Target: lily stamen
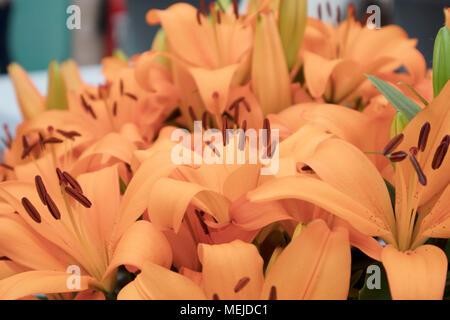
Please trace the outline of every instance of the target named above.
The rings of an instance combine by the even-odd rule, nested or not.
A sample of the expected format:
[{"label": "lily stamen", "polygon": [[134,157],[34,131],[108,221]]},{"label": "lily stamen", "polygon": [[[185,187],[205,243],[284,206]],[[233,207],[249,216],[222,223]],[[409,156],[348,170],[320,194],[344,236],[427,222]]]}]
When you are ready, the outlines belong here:
[{"label": "lily stamen", "polygon": [[191,118],[193,122],[197,121],[197,118],[193,109],[192,106],[189,106],[188,111]]},{"label": "lily stamen", "polygon": [[38,195],[44,205],[46,205],[47,204],[46,199],[47,191],[42,179],[41,176],[37,175],[35,178],[35,183]]},{"label": "lily stamen", "polygon": [[272,286],[270,290],[269,296],[268,300],[277,300],[277,290],[275,286]]},{"label": "lily stamen", "polygon": [[137,96],[131,93],[125,93],[124,95],[135,101],[139,100],[138,99]]},{"label": "lily stamen", "polygon": [[428,137],[430,132],[431,126],[429,122],[426,122],[422,127],[420,131],[419,139],[418,140],[418,149],[423,152],[425,150],[428,139]]},{"label": "lily stamen", "polygon": [[409,158],[418,176],[418,179],[421,185],[426,186],[427,182],[427,179],[416,158],[414,154],[410,154]]},{"label": "lily stamen", "polygon": [[399,152],[395,152],[389,155],[389,160],[392,162],[400,162],[404,160],[408,155],[406,152],[402,151],[397,151]]},{"label": "lily stamen", "polygon": [[24,208],[32,219],[36,222],[39,223],[41,223],[41,217],[38,211],[37,210],[30,201],[30,200],[25,197],[23,198],[22,199],[22,204]]},{"label": "lily stamen", "polygon": [[45,197],[45,202],[46,200],[47,207],[52,216],[57,220],[59,220],[61,219],[61,215],[60,211],[48,193],[47,193]]},{"label": "lily stamen", "polygon": [[65,189],[66,193],[82,205],[86,208],[90,208],[92,205],[92,204],[88,198],[82,194],[77,191],[77,190],[67,186]]},{"label": "lily stamen", "polygon": [[404,138],[404,136],[401,132],[400,134],[392,138],[388,144],[385,147],[382,153],[385,156],[389,154],[393,151],[394,151],[396,147],[400,145]]},{"label": "lily stamen", "polygon": [[436,150],[432,162],[432,169],[435,170],[439,169],[442,164],[445,157],[447,153],[449,145],[449,140],[447,139],[448,135],[442,140],[442,142],[441,143]]},{"label": "lily stamen", "polygon": [[62,175],[67,182],[69,183],[72,188],[76,190],[81,194],[83,193],[82,187],[81,186],[76,179],[67,172],[63,172]]},{"label": "lily stamen", "polygon": [[248,277],[243,277],[243,278],[239,280],[234,289],[234,292],[237,293],[243,289],[250,281],[250,278]]},{"label": "lily stamen", "polygon": [[233,0],[233,8],[234,14],[237,20],[238,18],[239,20],[239,9],[238,0]]},{"label": "lily stamen", "polygon": [[8,165],[4,163],[0,163],[0,167],[2,167],[6,169],[7,170],[14,171],[14,168],[13,167]]}]

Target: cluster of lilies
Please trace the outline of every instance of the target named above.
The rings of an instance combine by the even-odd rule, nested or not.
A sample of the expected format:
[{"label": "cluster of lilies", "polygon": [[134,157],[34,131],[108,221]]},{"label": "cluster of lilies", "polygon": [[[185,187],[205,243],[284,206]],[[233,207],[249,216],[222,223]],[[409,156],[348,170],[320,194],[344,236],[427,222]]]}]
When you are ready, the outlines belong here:
[{"label": "cluster of lilies", "polygon": [[[95,87],[83,82],[74,61],[50,63],[48,95],[43,97],[20,66],[14,63],[8,67],[24,120],[13,135],[5,125],[0,172],[0,299],[355,299],[355,284],[365,282],[353,263],[359,254],[382,267],[387,277],[386,288],[393,299],[443,299],[446,288],[448,266],[445,240],[450,237],[450,161],[447,153],[450,142],[450,62],[450,10],[445,9],[446,23],[437,36],[433,70],[427,70],[425,60],[405,31],[394,25],[374,29],[359,20],[352,5],[348,7],[346,17],[328,5],[323,13],[335,23],[326,23],[306,16],[306,0],[251,0],[245,15],[238,10],[237,1],[218,0],[208,4],[200,0],[200,10],[186,3],[177,3],[164,10],[150,10],[147,15],[147,23],[162,26],[150,50],[129,59],[119,52],[102,60],[105,84]],[[261,175],[262,163],[175,164],[171,157],[177,142],[170,138],[179,127],[192,131],[195,121],[202,121],[204,128],[279,130],[279,142],[266,141],[266,145],[277,149],[280,170],[272,175]],[[80,270],[78,287],[68,286],[68,268],[75,266]],[[201,151],[211,146],[204,142]]]}]

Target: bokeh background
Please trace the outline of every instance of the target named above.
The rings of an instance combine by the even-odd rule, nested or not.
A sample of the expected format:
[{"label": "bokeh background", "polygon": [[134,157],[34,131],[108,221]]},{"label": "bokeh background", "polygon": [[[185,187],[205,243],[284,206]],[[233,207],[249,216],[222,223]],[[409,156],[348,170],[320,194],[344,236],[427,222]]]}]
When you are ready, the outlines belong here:
[{"label": "bokeh background", "polygon": [[[0,123],[7,123],[14,128],[20,121],[20,117],[11,83],[5,74],[7,65],[13,61],[17,62],[30,72],[33,80],[41,91],[45,93],[47,84],[45,70],[52,59],[63,61],[71,57],[82,66],[82,75],[87,82],[96,83],[102,82],[99,65],[102,57],[111,54],[115,48],[121,48],[129,56],[149,49],[157,28],[148,26],[145,21],[145,13],[152,8],[165,8],[176,2],[171,0],[0,0]],[[431,66],[434,38],[437,32],[444,22],[442,9],[450,4],[449,0],[308,0],[308,15],[317,17],[319,5],[325,13],[325,3],[329,2],[334,9],[339,5],[344,13],[349,2],[354,2],[361,18],[367,7],[374,3],[381,7],[383,25],[395,23],[403,27],[411,37],[419,40],[418,49],[424,54],[429,66]],[[72,3],[81,7],[81,30],[68,30],[66,26],[68,15],[66,10]],[[183,0],[197,6],[200,0]],[[247,0],[240,0],[240,6],[244,11]]]}]

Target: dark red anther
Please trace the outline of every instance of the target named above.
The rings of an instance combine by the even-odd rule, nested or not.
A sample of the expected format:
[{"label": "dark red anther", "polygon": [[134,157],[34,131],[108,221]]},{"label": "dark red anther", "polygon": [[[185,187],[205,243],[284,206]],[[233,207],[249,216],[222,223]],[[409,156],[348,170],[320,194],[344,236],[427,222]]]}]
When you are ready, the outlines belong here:
[{"label": "dark red anther", "polygon": [[47,191],[42,179],[41,176],[37,175],[36,177],[35,175],[35,183],[38,195],[44,205],[47,205],[46,200]]},{"label": "dark red anther", "polygon": [[33,150],[38,144],[39,143],[34,143],[33,145],[29,146],[25,149],[24,150],[21,157],[22,160],[26,158],[26,157],[30,155],[30,154]]},{"label": "dark red anther", "polygon": [[4,163],[0,163],[0,167],[2,167],[6,169],[7,170],[14,171],[14,168],[11,166]]},{"label": "dark red anther", "polygon": [[56,132],[60,134],[64,137],[71,140],[76,140],[73,138],[77,137],[80,137],[81,135],[81,134],[75,131],[66,131],[59,129],[57,129]]},{"label": "dark red anther", "polygon": [[244,277],[239,280],[234,289],[234,292],[237,293],[243,289],[250,281],[250,278],[248,277]]},{"label": "dark red anther", "polygon": [[446,155],[448,151],[449,144],[448,139],[444,138],[436,150],[432,162],[432,170],[436,170],[440,168]]},{"label": "dark red anther", "polygon": [[56,220],[60,220],[61,218],[61,214],[58,208],[53,200],[48,193],[47,195],[46,193],[46,201],[47,207],[50,213]]},{"label": "dark red anther", "polygon": [[239,20],[239,7],[238,0],[233,0],[233,8],[234,14],[237,20],[238,18]]},{"label": "dark red anther", "polygon": [[206,5],[204,0],[200,0],[200,8],[203,15],[204,16],[206,17],[208,15],[207,12]]},{"label": "dark red anther", "polygon": [[221,22],[221,10],[217,10],[217,22],[220,26]]},{"label": "dark red anther", "polygon": [[340,24],[341,22],[341,10],[340,6],[337,6],[337,24]]},{"label": "dark red anther", "polygon": [[66,187],[65,190],[67,194],[77,201],[82,205],[87,208],[89,208],[93,205],[92,204],[89,199],[82,194],[77,191],[77,190],[70,187]]},{"label": "dark red anther", "polygon": [[196,17],[198,25],[202,25],[201,18],[202,15],[200,11],[198,10],[197,9],[196,16]]},{"label": "dark red anther", "polygon": [[6,140],[9,146],[11,145],[12,141],[13,141],[12,136],[9,130],[9,128],[7,124],[4,124],[3,127],[7,140]]},{"label": "dark red anther", "polygon": [[23,199],[22,197],[22,204],[24,208],[32,219],[33,220],[38,223],[41,223],[41,217],[38,211],[28,199],[24,197]]},{"label": "dark red anther", "polygon": [[398,151],[391,154],[389,156],[390,161],[395,162],[400,162],[404,160],[408,155],[406,152],[402,151]]},{"label": "dark red anther", "polygon": [[131,93],[125,93],[125,97],[126,96],[135,101],[139,100],[138,99],[137,96]]},{"label": "dark red anther", "polygon": [[112,110],[114,118],[116,115],[117,117],[117,101],[115,101],[113,105],[113,110]]},{"label": "dark red anther", "polygon": [[332,17],[332,11],[331,6],[329,2],[327,2],[326,5],[327,12],[329,17]]},{"label": "dark red anther", "polygon": [[272,286],[270,290],[269,296],[268,300],[277,300],[277,290],[275,286]]},{"label": "dark red anther", "polygon": [[27,136],[23,135],[22,137],[22,141],[23,149],[28,149],[29,147],[28,139]]},{"label": "dark red anther", "polygon": [[385,156],[389,154],[393,151],[395,150],[395,148],[399,146],[402,141],[403,141],[404,137],[403,133],[400,133],[400,134],[392,138],[389,143],[388,143],[384,149],[382,154]]},{"label": "dark red anther", "polygon": [[208,128],[208,114],[206,110],[204,113],[203,111],[202,120],[202,125],[204,130],[207,130]]},{"label": "dark red anther", "polygon": [[42,145],[51,144],[58,144],[63,143],[63,140],[59,139],[55,137],[51,137],[42,141]]},{"label": "dark red anther", "polygon": [[120,88],[120,95],[123,96],[124,92],[124,86],[123,79],[120,79],[119,90]]},{"label": "dark red anther", "polygon": [[322,19],[322,8],[320,2],[318,5],[317,11],[318,9],[318,16],[321,21]]},{"label": "dark red anther", "polygon": [[61,186],[63,184],[67,184],[67,182],[64,177],[60,169],[58,168],[56,168],[56,172],[59,180],[59,185]]},{"label": "dark red anther", "polygon": [[215,300],[220,300],[219,295],[216,293],[214,293],[212,299]]},{"label": "dark red anther", "polygon": [[72,188],[76,190],[80,193],[82,194],[83,192],[81,185],[78,182],[74,177],[67,172],[63,172],[62,175],[67,183],[69,183]]},{"label": "dark red anther", "polygon": [[418,179],[421,185],[422,184],[424,187],[427,183],[427,179],[416,158],[414,154],[410,154],[409,158],[418,176]]},{"label": "dark red anther", "polygon": [[197,118],[193,109],[192,106],[189,106],[188,111],[191,118],[193,122],[197,121]]},{"label": "dark red anther", "polygon": [[431,127],[430,123],[428,122],[426,122],[421,128],[418,141],[418,149],[423,152],[425,150],[427,143]]},{"label": "dark red anther", "polygon": [[222,118],[222,128],[223,144],[225,147],[228,143],[228,135],[227,131],[228,127],[228,118],[224,115]]}]

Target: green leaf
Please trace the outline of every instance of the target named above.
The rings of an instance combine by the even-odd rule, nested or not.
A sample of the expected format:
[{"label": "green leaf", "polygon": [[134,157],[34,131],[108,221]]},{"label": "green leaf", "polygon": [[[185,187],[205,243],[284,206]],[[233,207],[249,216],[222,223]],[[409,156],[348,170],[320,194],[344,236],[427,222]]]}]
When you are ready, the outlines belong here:
[{"label": "green leaf", "polygon": [[377,288],[370,289],[367,287],[368,279],[372,274],[366,274],[364,283],[364,287],[360,291],[358,296],[359,300],[391,300],[390,290],[385,270],[381,263],[373,263],[380,267],[381,275],[380,284],[380,289],[375,289]]},{"label": "green leaf", "polygon": [[406,96],[401,92],[388,83],[374,76],[366,75],[372,83],[386,98],[394,107],[398,111],[403,113],[410,122],[422,109],[413,101]]},{"label": "green leaf", "polygon": [[418,97],[425,106],[428,106],[429,103],[413,88],[408,84],[403,82],[399,82],[398,84],[400,85],[404,85],[405,86],[414,94]]},{"label": "green leaf", "polygon": [[450,78],[450,30],[444,25],[439,31],[436,37],[434,48],[433,59],[433,85],[434,97],[438,96],[440,92]]}]

